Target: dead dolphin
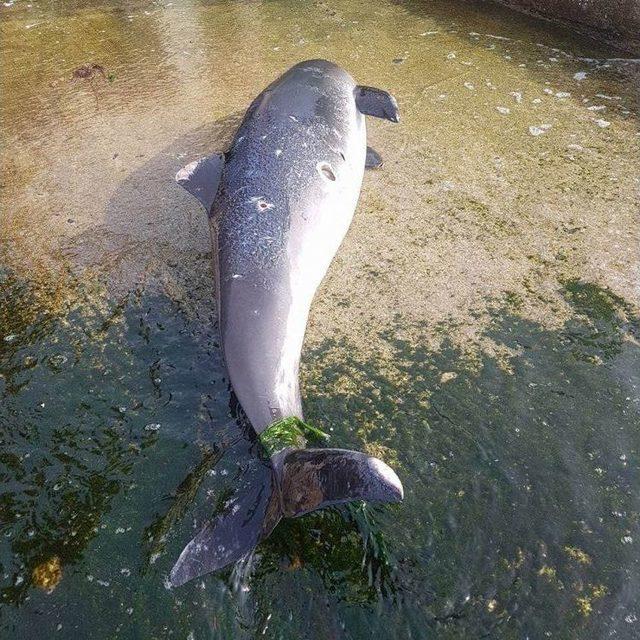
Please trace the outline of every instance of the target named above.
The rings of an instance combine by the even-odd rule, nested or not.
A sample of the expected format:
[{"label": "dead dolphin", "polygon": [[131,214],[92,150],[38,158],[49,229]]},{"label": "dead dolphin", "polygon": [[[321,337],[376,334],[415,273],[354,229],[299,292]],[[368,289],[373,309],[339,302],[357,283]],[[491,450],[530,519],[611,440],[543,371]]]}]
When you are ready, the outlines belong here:
[{"label": "dead dolphin", "polygon": [[303,421],[298,374],[303,339],[312,299],[349,227],[358,200],[365,166],[381,166],[380,156],[366,145],[365,114],[399,122],[396,99],[383,90],[357,85],[345,70],[323,59],[298,63],[264,90],[251,104],[228,152],[191,163],[177,173],[176,180],[205,206],[210,218],[216,266],[219,322],[223,352],[234,393],[270,457],[267,482],[257,484],[229,503],[185,548],[169,575],[173,586],[218,569],[246,554],[273,529],[282,516],[295,517],[322,507],[357,500],[398,502],[403,496],[402,485],[394,471],[380,460],[358,452],[339,449],[305,449],[306,439],[316,431]]}]

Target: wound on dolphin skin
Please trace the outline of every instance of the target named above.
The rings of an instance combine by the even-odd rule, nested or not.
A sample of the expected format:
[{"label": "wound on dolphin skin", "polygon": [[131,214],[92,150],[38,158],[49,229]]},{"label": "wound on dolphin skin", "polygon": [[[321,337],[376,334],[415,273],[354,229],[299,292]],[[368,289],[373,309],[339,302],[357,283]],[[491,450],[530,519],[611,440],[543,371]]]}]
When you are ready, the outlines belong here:
[{"label": "wound on dolphin skin", "polygon": [[251,197],[250,202],[255,204],[256,208],[261,211],[265,211],[269,209],[275,208],[273,204],[268,202],[262,197]]},{"label": "wound on dolphin skin", "polygon": [[335,181],[336,177],[331,165],[325,162],[322,162],[317,165],[318,170],[323,177],[331,181]]}]

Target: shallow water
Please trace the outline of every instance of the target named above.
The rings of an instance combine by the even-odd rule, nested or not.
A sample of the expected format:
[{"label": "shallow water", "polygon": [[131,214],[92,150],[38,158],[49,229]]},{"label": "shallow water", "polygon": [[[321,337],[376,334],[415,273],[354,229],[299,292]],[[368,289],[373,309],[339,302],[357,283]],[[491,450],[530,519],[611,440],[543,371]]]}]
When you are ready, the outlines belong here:
[{"label": "shallow water", "polygon": [[[288,638],[634,638],[640,636],[640,442],[638,250],[638,65],[616,51],[491,5],[436,2],[272,2],[7,2],[0,9],[2,160],[0,339],[0,635],[4,638],[202,638],[257,637]],[[251,98],[292,63],[317,56],[341,63],[360,83],[383,87],[398,96],[402,124],[368,121],[369,140],[386,160],[383,170],[368,173],[352,228],[314,302],[303,357],[303,401],[308,420],[331,432],[333,445],[376,453],[396,468],[407,492],[403,505],[330,510],[283,523],[253,555],[234,567],[175,590],[166,589],[166,575],[184,545],[227,495],[256,478],[256,445],[238,418],[219,351],[207,224],[195,203],[172,182],[176,169],[205,153],[224,149]],[[74,68],[98,63],[105,71],[72,80]]]}]

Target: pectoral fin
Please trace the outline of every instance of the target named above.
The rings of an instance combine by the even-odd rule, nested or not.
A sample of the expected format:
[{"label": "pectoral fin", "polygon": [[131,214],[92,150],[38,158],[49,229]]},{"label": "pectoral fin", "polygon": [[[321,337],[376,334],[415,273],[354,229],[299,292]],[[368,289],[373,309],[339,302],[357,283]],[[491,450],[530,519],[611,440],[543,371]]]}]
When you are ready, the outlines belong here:
[{"label": "pectoral fin", "polygon": [[175,176],[176,181],[180,185],[201,202],[209,215],[218,190],[224,167],[224,154],[215,154],[190,163],[182,168]]},{"label": "pectoral fin", "polygon": [[357,107],[360,112],[364,114],[389,120],[393,122],[399,122],[399,112],[397,103],[394,97],[387,92],[376,88],[357,85],[354,92]]},{"label": "pectoral fin", "polygon": [[366,154],[365,167],[371,169],[376,169],[382,167],[383,163],[382,157],[373,149],[371,147],[367,147]]}]

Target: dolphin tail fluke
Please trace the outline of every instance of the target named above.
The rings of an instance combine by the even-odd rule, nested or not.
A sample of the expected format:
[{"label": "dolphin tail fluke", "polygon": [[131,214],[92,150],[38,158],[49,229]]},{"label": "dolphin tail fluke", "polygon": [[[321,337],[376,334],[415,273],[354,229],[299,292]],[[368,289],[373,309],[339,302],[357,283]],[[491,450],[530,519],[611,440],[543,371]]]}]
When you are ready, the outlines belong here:
[{"label": "dolphin tail fluke", "polygon": [[380,460],[360,452],[341,449],[296,449],[286,455],[282,464],[280,489],[282,498],[282,508],[284,517],[295,517],[328,506],[360,500],[371,502],[397,502],[403,499],[403,487],[398,477],[390,467]]},{"label": "dolphin tail fluke", "polygon": [[169,577],[171,586],[176,587],[196,578],[221,569],[253,550],[258,543],[272,531],[282,516],[281,501],[279,495],[277,476],[271,464],[263,466],[265,473],[262,479],[238,491],[234,497],[223,504],[214,518],[206,523],[196,536],[187,544],[170,573]]},{"label": "dolphin tail fluke", "polygon": [[270,481],[255,484],[252,490],[242,492],[240,497],[223,504],[222,512],[204,526],[196,536],[185,547],[170,574],[170,586],[179,586],[195,578],[223,568],[248,553],[271,532],[282,517],[296,517],[324,507],[360,500],[374,502],[397,502],[403,499],[402,484],[393,470],[380,460],[360,452],[326,448],[322,449],[286,449],[274,458]]}]

